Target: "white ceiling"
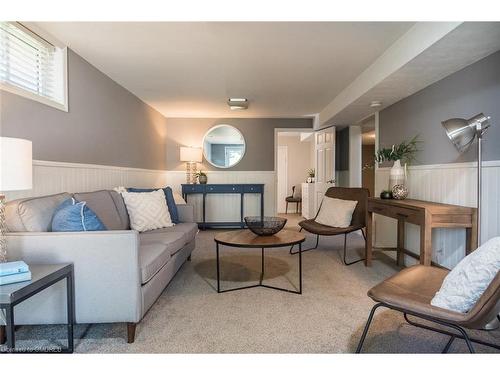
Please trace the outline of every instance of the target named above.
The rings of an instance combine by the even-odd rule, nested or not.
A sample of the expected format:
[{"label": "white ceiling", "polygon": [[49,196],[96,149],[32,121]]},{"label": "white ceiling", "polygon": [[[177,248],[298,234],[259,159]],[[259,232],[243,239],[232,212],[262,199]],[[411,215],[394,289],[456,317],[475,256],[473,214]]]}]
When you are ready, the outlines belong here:
[{"label": "white ceiling", "polygon": [[[218,22],[180,23],[165,22],[157,23],[115,23],[50,22],[37,24],[76,52],[107,75],[168,117],[290,117],[307,116],[319,112],[389,47],[411,27],[414,23],[392,22],[280,22],[222,23]],[[247,97],[251,103],[247,111],[230,111],[226,103],[227,97]]]}]

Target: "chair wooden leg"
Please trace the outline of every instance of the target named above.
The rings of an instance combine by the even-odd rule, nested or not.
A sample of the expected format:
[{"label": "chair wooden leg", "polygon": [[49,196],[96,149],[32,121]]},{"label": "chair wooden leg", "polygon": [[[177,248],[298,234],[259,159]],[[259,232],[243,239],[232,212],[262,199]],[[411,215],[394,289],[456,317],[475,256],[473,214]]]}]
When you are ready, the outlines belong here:
[{"label": "chair wooden leg", "polygon": [[136,325],[136,323],[127,323],[127,343],[134,343],[135,339]]},{"label": "chair wooden leg", "polygon": [[6,343],[6,336],[5,327],[4,325],[0,325],[0,345],[2,345]]}]

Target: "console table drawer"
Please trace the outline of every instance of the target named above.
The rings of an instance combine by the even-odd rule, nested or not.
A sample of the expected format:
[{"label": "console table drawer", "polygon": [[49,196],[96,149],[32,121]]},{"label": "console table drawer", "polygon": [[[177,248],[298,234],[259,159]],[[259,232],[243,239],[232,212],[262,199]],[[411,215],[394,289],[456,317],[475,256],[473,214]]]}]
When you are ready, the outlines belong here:
[{"label": "console table drawer", "polygon": [[246,193],[263,193],[263,186],[255,185],[244,185],[243,187],[243,191]]},{"label": "console table drawer", "polygon": [[422,216],[420,211],[416,209],[407,208],[399,207],[394,207],[388,204],[381,204],[378,202],[374,202],[368,201],[368,211],[388,217],[396,219],[400,219],[410,223],[416,224],[420,224],[422,220]]},{"label": "console table drawer", "polygon": [[208,185],[206,188],[206,192],[209,193],[239,193],[243,191],[242,187],[241,185],[233,184],[223,184],[217,185],[213,184],[215,185]]},{"label": "console table drawer", "polygon": [[203,185],[199,184],[187,184],[182,186],[182,192],[185,193],[203,193],[205,190]]}]

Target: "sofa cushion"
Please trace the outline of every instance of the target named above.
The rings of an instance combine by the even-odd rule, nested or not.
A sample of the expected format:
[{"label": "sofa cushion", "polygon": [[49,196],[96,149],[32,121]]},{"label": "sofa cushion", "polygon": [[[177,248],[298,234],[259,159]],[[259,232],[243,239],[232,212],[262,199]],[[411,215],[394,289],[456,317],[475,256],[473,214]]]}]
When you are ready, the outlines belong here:
[{"label": "sofa cushion", "polygon": [[180,223],[172,227],[163,228],[154,230],[149,232],[154,233],[182,233],[184,236],[185,243],[191,242],[195,237],[198,232],[198,227],[196,223]]},{"label": "sofa cushion", "polygon": [[186,243],[186,239],[184,234],[180,232],[161,232],[158,230],[151,230],[139,234],[140,244],[157,244],[161,244],[166,247],[171,255],[175,255],[178,251],[182,249]]},{"label": "sofa cushion", "polygon": [[8,202],[5,208],[6,222],[8,231],[13,232],[46,232],[51,231],[51,225],[53,216],[57,207],[64,201],[71,197],[69,193],[61,193],[53,195],[20,199]]},{"label": "sofa cushion", "polygon": [[123,199],[119,193],[111,190],[100,190],[100,191],[81,193],[76,193],[72,196],[78,201],[85,201],[89,208],[96,213],[96,214],[108,230],[125,230],[130,229],[128,213],[127,212]]},{"label": "sofa cushion", "polygon": [[145,243],[140,245],[139,252],[139,258],[141,273],[141,278],[142,284],[147,283],[170,259],[171,255],[165,244],[157,242],[152,242],[150,243]]}]

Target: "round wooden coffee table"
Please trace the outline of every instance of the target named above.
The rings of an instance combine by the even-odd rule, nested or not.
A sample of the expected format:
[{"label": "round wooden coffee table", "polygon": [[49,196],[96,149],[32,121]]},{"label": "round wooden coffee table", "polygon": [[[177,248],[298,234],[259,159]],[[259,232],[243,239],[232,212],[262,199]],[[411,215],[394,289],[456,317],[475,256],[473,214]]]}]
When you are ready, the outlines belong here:
[{"label": "round wooden coffee table", "polygon": [[[272,236],[260,236],[256,235],[249,230],[236,230],[217,234],[214,239],[216,244],[217,283],[217,292],[220,293],[257,287],[263,287],[298,294],[302,294],[302,260],[301,256],[302,250],[302,244],[305,240],[304,234],[295,231],[283,230]],[[221,290],[220,285],[220,272],[219,251],[220,245],[242,248],[261,248],[261,269],[260,280],[258,284],[229,289]],[[269,285],[263,284],[264,268],[264,249],[269,248],[275,248],[292,246],[299,245],[298,257],[299,279],[299,288],[294,290],[281,288]]]}]

